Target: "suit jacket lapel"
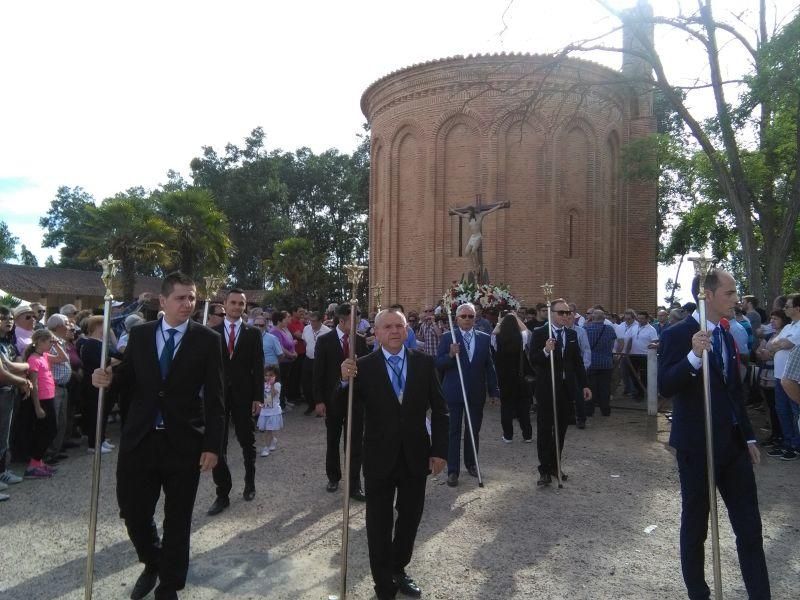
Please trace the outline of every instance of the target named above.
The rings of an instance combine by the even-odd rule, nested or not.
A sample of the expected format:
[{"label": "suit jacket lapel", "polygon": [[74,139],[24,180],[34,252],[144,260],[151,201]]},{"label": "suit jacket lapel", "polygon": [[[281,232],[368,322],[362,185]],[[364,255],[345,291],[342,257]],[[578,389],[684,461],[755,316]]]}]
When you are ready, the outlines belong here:
[{"label": "suit jacket lapel", "polygon": [[153,377],[157,380],[161,380],[161,371],[159,361],[158,351],[156,339],[161,326],[161,320],[156,320],[150,328],[149,328],[145,343],[146,349],[146,356],[149,356],[148,365],[149,369],[153,372]]}]

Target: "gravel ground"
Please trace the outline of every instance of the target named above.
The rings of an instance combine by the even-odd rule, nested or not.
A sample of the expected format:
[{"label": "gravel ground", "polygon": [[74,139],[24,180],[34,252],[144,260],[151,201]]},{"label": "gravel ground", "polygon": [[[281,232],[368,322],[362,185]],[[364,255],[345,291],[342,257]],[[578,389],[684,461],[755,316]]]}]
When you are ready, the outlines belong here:
[{"label": "gravel ground", "polygon": [[[464,473],[458,488],[448,488],[441,477],[429,481],[425,511],[409,573],[422,586],[425,599],[563,598],[578,599],[664,599],[685,597],[678,556],[679,488],[673,457],[666,444],[670,422],[635,410],[614,410],[611,417],[591,419],[586,430],[568,429],[562,469],[570,476],[563,489],[536,489],[536,444],[500,443],[499,408],[487,406],[483,427],[481,465],[486,487]],[[288,414],[277,452],[257,461],[257,498],[250,504],[241,499],[243,468],[235,446],[231,451],[235,485],[230,509],[214,519],[204,514],[215,494],[210,476],[202,477],[195,511],[189,584],[180,597],[199,600],[290,599],[324,599],[338,591],[342,495],[325,492],[323,421],[295,411]],[[10,489],[12,499],[0,505],[0,599],[18,600],[83,598],[91,461],[83,450],[75,450],[51,481],[27,481]],[[797,498],[800,462],[786,463],[765,457],[757,471],[766,549],[774,599],[795,599],[800,578],[800,505]],[[116,512],[114,490],[115,453],[103,458],[94,599],[126,598],[141,569]],[[363,504],[351,505],[348,598],[373,598],[368,562]],[[725,598],[746,598],[724,506],[720,511],[723,582]],[[111,437],[118,439],[118,429],[110,426]],[[753,414],[757,425],[764,415]]]}]

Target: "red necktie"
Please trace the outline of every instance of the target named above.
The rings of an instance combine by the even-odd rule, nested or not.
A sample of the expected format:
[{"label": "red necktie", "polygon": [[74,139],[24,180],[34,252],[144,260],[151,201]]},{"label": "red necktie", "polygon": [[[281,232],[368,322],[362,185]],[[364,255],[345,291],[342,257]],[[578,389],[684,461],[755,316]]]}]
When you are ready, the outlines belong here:
[{"label": "red necktie", "polygon": [[236,332],[235,327],[235,323],[230,323],[230,332],[228,342],[228,347],[229,357],[232,357],[234,351],[235,345],[235,338]]},{"label": "red necktie", "polygon": [[342,337],[342,347],[344,355],[345,358],[349,358],[350,351],[349,344],[349,338],[348,334],[345,333]]}]

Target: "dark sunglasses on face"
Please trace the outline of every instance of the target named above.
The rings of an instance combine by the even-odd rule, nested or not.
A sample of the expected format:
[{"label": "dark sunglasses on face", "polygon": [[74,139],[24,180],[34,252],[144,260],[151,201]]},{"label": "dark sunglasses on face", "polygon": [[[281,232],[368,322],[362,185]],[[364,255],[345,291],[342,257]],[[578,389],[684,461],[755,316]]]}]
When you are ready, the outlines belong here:
[{"label": "dark sunglasses on face", "polygon": [[570,310],[557,310],[556,313],[557,314],[561,316],[567,316],[572,314],[574,312]]},{"label": "dark sunglasses on face", "polygon": [[467,319],[474,319],[475,317],[475,315],[463,314],[462,315],[458,315],[458,318]]},{"label": "dark sunglasses on face", "polygon": [[34,320],[35,318],[33,314],[27,314],[22,317],[23,320]]}]

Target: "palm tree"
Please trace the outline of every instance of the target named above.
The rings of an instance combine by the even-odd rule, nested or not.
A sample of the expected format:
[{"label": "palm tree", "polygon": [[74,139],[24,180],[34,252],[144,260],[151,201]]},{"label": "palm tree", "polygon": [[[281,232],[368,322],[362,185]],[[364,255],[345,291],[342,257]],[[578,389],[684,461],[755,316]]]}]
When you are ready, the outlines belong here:
[{"label": "palm tree", "polygon": [[170,228],[156,212],[152,201],[141,194],[133,191],[104,200],[98,207],[92,206],[88,207],[86,221],[79,226],[77,234],[82,246],[81,259],[93,262],[105,257],[110,253],[121,262],[121,276],[123,296],[128,299],[134,298],[135,279],[137,274],[152,274],[157,271],[159,265],[170,261],[170,253],[166,243],[169,238]]},{"label": "palm tree", "polygon": [[156,195],[156,212],[169,229],[169,244],[174,251],[173,258],[168,270],[178,269],[198,280],[205,275],[218,274],[223,266],[227,263],[231,248],[231,241],[228,235],[228,223],[224,214],[218,209],[209,190],[197,187]]}]

